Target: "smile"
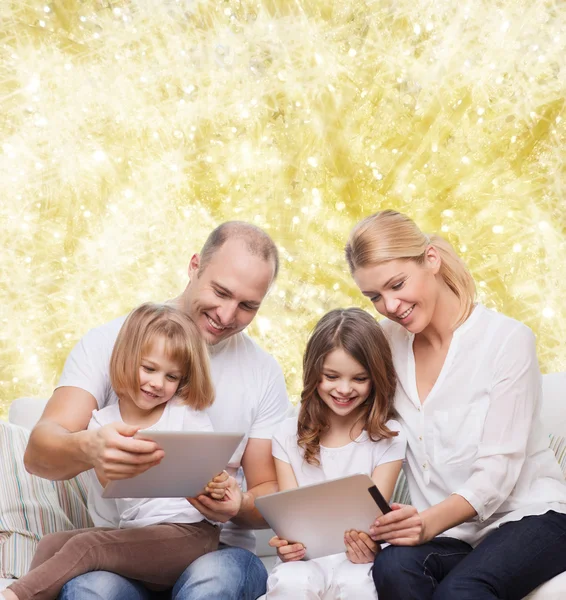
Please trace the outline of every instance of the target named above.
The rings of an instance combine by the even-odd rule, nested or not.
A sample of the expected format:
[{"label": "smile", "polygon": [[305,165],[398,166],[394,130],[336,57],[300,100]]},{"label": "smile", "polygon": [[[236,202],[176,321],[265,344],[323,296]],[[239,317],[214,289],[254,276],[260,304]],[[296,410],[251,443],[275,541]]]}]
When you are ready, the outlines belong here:
[{"label": "smile", "polygon": [[205,313],[207,320],[211,327],[218,331],[223,331],[225,328],[213,320],[209,315]]},{"label": "smile", "polygon": [[148,391],[143,389],[141,389],[142,392],[151,398],[159,398],[159,396]]},{"label": "smile", "polygon": [[397,317],[400,320],[402,320],[409,316],[412,312],[414,308],[415,305],[414,305],[411,307],[406,311]]},{"label": "smile", "polygon": [[346,406],[353,402],[357,398],[340,398],[333,396],[331,396],[335,403],[342,406]]}]

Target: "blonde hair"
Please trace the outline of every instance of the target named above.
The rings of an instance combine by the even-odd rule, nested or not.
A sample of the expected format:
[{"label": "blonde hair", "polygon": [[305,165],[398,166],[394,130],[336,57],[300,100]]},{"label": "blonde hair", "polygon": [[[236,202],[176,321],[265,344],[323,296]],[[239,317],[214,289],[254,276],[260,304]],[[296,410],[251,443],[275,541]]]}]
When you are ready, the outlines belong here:
[{"label": "blonde hair", "polygon": [[426,250],[431,244],[438,252],[441,260],[440,273],[445,283],[458,298],[461,306],[455,327],[463,323],[472,311],[476,293],[475,284],[467,267],[457,254],[450,243],[442,237],[435,235],[429,236],[423,233],[414,222],[407,216],[392,210],[384,210],[364,219],[355,226],[351,233],[345,249],[346,258],[352,275],[358,268],[370,266],[397,259],[414,261],[421,266],[424,262]]},{"label": "blonde hair", "polygon": [[146,303],[131,311],[121,328],[114,346],[110,362],[110,376],[111,384],[118,397],[132,400],[140,386],[139,369],[143,354],[148,351],[155,339],[160,337],[164,340],[165,352],[169,360],[178,363],[182,372],[175,396],[187,405],[196,410],[202,410],[210,406],[214,400],[214,388],[211,380],[208,353],[204,342],[197,327],[189,317],[173,306],[161,304]]},{"label": "blonde hair", "polygon": [[372,441],[376,441],[397,436],[397,432],[391,431],[386,424],[394,415],[393,402],[397,382],[390,347],[382,328],[371,315],[359,308],[334,309],[320,319],[312,332],[307,344],[303,360],[303,388],[298,423],[298,445],[304,450],[304,459],[308,464],[320,465],[320,438],[330,427],[329,417],[330,410],[320,397],[317,389],[322,377],[325,359],[332,351],[341,348],[364,368],[371,382],[371,389],[365,401],[360,405],[361,411],[360,419],[363,423],[363,427]]}]

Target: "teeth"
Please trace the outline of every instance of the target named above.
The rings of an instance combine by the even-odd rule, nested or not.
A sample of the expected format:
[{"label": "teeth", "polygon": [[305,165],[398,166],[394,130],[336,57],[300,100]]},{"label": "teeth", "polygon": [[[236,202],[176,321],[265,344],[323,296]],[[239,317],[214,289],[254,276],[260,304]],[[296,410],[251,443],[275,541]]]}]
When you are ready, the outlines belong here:
[{"label": "teeth", "polygon": [[221,331],[225,328],[224,327],[220,326],[207,315],[206,316],[210,325],[215,329],[219,331]]},{"label": "teeth", "polygon": [[399,316],[400,319],[404,319],[405,318],[411,313],[414,308],[414,306],[412,307]]}]

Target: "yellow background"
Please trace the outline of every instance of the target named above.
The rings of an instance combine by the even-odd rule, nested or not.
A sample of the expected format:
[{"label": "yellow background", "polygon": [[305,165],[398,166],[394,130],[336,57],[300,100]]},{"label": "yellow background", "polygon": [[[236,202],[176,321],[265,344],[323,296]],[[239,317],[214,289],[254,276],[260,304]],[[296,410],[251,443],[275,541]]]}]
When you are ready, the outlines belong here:
[{"label": "yellow background", "polygon": [[343,246],[351,226],[362,217],[387,206],[410,214],[425,231],[445,234],[473,269],[482,302],[527,323],[536,333],[543,372],[565,369],[564,190],[566,4],[535,0],[431,1],[425,0],[299,0],[229,1],[169,0],[20,2],[3,0],[0,24],[0,234],[2,238],[0,301],[0,408],[20,396],[49,396],[73,343],[90,328],[125,312],[145,299],[166,300],[185,288],[188,261],[214,226],[226,219],[245,219],[267,229],[282,250],[282,273],[250,331],[282,363],[293,399],[300,393],[301,358],[306,335],[318,318],[330,308],[355,304],[370,308],[352,285],[343,258]]}]

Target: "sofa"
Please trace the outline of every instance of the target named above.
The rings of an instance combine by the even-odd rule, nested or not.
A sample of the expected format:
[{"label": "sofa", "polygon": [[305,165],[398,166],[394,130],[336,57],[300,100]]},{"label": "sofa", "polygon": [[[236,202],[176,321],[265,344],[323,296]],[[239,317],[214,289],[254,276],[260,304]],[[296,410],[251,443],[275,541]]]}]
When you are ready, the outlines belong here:
[{"label": "sofa", "polygon": [[[90,522],[85,506],[85,487],[80,476],[68,482],[51,482],[27,474],[23,466],[23,453],[29,432],[43,411],[45,400],[21,398],[14,401],[10,406],[8,423],[0,423],[0,469],[0,503],[0,590],[4,589],[16,577],[22,575],[31,558],[38,539],[44,534],[57,530],[88,526]],[[566,402],[563,395],[566,388],[566,373],[543,375],[543,405],[541,419],[549,434],[549,442],[566,476]],[[566,572],[534,590],[525,600],[564,600],[566,596]],[[273,534],[270,530],[256,531],[258,554],[268,569],[272,568],[276,559],[273,549],[268,546],[268,540]],[[395,488],[394,501],[410,502],[403,475]]]}]

